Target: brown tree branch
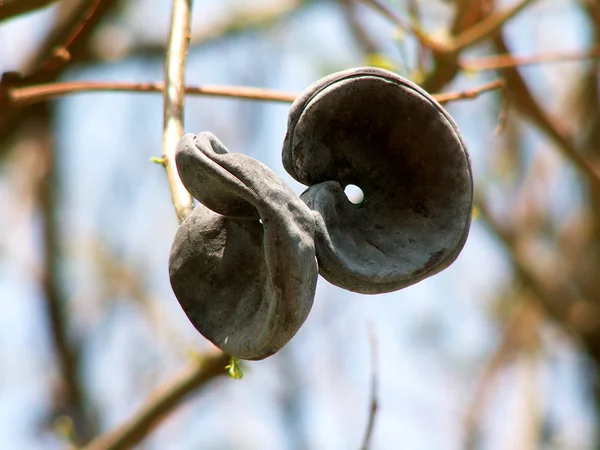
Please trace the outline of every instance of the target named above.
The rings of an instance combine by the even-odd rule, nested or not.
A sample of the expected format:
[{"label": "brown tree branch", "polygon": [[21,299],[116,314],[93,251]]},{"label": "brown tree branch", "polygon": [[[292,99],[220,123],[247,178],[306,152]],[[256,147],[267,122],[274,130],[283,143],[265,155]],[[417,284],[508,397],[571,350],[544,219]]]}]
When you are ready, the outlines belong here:
[{"label": "brown tree branch", "polygon": [[225,367],[229,362],[229,357],[223,353],[218,353],[213,355],[204,357],[192,362],[171,380],[151,394],[146,402],[132,418],[119,427],[96,438],[84,449],[89,450],[108,450],[129,449],[142,441],[147,435],[153,431],[162,419],[180,404],[181,404],[188,395],[204,386],[211,380],[227,373]]},{"label": "brown tree branch", "polygon": [[362,51],[365,55],[379,53],[378,45],[376,42],[365,28],[360,18],[359,10],[357,12],[357,4],[356,0],[337,0],[343,15],[348,26],[354,37],[356,42],[360,47]]},{"label": "brown tree branch", "polygon": [[85,409],[84,391],[78,370],[78,352],[69,339],[69,325],[65,293],[63,289],[60,271],[60,237],[57,198],[57,181],[55,155],[51,130],[51,113],[44,106],[37,120],[33,121],[33,130],[40,142],[40,156],[44,169],[44,176],[40,184],[38,194],[42,223],[44,260],[41,278],[42,286],[46,299],[45,303],[49,326],[49,330],[54,349],[60,378],[56,401],[56,414],[69,416],[73,422],[74,440],[79,444],[88,440],[92,432]]},{"label": "brown tree branch", "polygon": [[[28,105],[76,93],[95,92],[110,92],[155,93],[164,91],[164,83],[160,82],[152,83],[130,83],[83,81],[51,83],[40,85],[8,88],[5,95],[9,102],[16,104],[17,106]],[[184,86],[184,92],[190,95],[210,96],[290,103],[294,101],[298,94],[296,93],[253,87],[207,85],[202,86]],[[497,80],[469,90],[450,93],[442,93],[432,95],[438,102],[443,104],[451,101],[471,99],[485,92],[503,88],[503,80]]]},{"label": "brown tree branch", "polygon": [[442,53],[447,51],[448,49],[447,45],[432,39],[421,30],[405,19],[392,8],[383,0],[361,0],[361,1],[380,13],[390,21],[399,27],[402,31],[413,34],[418,41],[424,46],[435,52]]},{"label": "brown tree branch", "polygon": [[474,45],[491,36],[496,32],[511,19],[524,9],[531,4],[533,0],[520,0],[519,2],[501,11],[485,16],[485,18],[469,28],[461,32],[457,37],[452,40],[451,48],[454,53]]},{"label": "brown tree branch", "polygon": [[172,199],[180,223],[193,210],[193,199],[180,180],[174,159],[176,146],[183,133],[183,115],[185,95],[184,83],[185,73],[185,62],[187,55],[191,26],[191,14],[192,0],[173,0],[171,28],[165,64],[164,117],[163,140],[163,163],[166,169],[167,177]]},{"label": "brown tree branch", "polygon": [[[26,105],[59,97],[69,94],[88,92],[137,92],[141,93],[154,92],[164,92],[164,83],[160,82],[144,83],[130,83],[83,81],[75,81],[73,82],[51,83],[42,85],[8,88],[6,94],[9,101],[17,106]],[[293,102],[298,94],[261,88],[249,87],[206,85],[202,86],[184,86],[185,94],[196,95],[237,98],[255,100],[283,102]]]},{"label": "brown tree branch", "polygon": [[434,97],[440,104],[444,104],[453,101],[459,100],[472,99],[477,97],[483,93],[491,91],[500,89],[504,89],[505,85],[504,80],[496,80],[481,86],[468,90],[459,92],[435,94]]},{"label": "brown tree branch", "polygon": [[600,55],[600,46],[590,50],[575,52],[561,52],[542,54],[526,57],[516,57],[509,54],[495,55],[468,60],[461,60],[460,65],[463,70],[470,71],[478,71],[493,70],[546,63],[563,62],[578,61],[588,59],[597,59]]},{"label": "brown tree branch", "polygon": [[[77,60],[87,47],[88,42],[92,32],[101,20],[116,3],[116,0],[80,0],[78,1],[65,3],[65,12],[62,20],[57,21],[37,53],[26,66],[24,70],[25,75],[18,81],[20,85],[36,83],[46,83],[56,80],[65,68],[68,61]],[[4,98],[5,83],[0,83],[0,158],[2,158],[9,147],[5,142],[20,128],[19,126],[24,119],[33,115],[36,110],[31,108],[16,108],[6,104]]]}]

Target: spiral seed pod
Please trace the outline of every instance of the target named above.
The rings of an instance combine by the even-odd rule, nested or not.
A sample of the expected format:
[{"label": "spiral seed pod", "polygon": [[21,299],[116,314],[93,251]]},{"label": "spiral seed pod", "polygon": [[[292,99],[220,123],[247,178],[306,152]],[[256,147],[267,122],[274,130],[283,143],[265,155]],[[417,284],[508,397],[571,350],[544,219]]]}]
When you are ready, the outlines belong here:
[{"label": "spiral seed pod", "polygon": [[[195,327],[223,351],[242,359],[262,359],[278,351],[292,338],[311,311],[318,273],[337,286],[361,293],[373,294],[397,290],[415,283],[444,269],[455,260],[465,243],[470,225],[473,193],[469,157],[457,127],[447,113],[434,99],[414,84],[390,72],[370,67],[336,73],[314,84],[292,104],[283,151],[283,165],[294,178],[309,187],[299,199],[268,167],[242,154],[231,154],[210,132],[183,136],[176,151],[176,165],[185,187],[200,203],[177,231],[169,262],[171,285],[181,305]],[[357,206],[348,200],[343,189],[352,184],[361,187],[365,199]]]},{"label": "spiral seed pod", "polygon": [[[310,187],[300,196],[315,213],[316,228],[315,243],[320,274],[330,282],[343,288],[362,293],[373,294],[394,291],[415,283],[444,269],[455,260],[465,243],[470,226],[473,192],[469,157],[457,126],[441,106],[427,93],[412,83],[390,72],[373,68],[360,68],[334,74],[319,81],[302,94],[292,105],[282,154],[284,167],[298,181]],[[349,183],[361,187],[365,199],[358,205],[350,203],[343,192]]]},{"label": "spiral seed pod", "polygon": [[169,268],[172,288],[185,313],[199,332],[228,354],[242,359],[262,359],[278,351],[292,338],[305,320],[312,305],[318,276],[314,245],[314,219],[311,211],[270,169],[254,159],[241,154],[231,154],[210,132],[197,135],[185,135],[177,145],[176,162],[181,179],[186,188],[201,203],[182,223],[176,235],[170,255]]}]

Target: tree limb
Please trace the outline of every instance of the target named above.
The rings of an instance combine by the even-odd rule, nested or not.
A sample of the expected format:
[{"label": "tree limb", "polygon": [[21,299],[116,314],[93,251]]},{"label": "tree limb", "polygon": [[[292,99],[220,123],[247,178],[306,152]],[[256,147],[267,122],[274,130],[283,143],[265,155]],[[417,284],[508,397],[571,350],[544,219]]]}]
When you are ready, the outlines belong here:
[{"label": "tree limb", "polygon": [[152,432],[161,420],[181,403],[183,402],[186,396],[204,386],[211,380],[219,376],[226,374],[225,367],[229,362],[229,356],[223,353],[219,353],[201,358],[192,362],[171,380],[151,394],[146,402],[132,418],[119,427],[96,438],[84,450],[108,450],[129,449],[142,441],[148,434]]},{"label": "tree limb", "polygon": [[163,162],[165,166],[172,199],[180,223],[193,210],[193,199],[183,185],[179,177],[174,158],[176,146],[183,133],[183,115],[185,95],[184,83],[185,73],[185,62],[187,55],[191,25],[191,14],[192,0],[173,0],[171,28],[165,64],[164,117],[163,140]]}]

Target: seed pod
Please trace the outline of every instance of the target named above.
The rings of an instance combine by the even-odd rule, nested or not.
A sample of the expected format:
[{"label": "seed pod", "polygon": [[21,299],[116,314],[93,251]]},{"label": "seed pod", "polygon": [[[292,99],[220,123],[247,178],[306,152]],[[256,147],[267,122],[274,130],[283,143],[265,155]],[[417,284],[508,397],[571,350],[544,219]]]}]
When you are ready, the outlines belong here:
[{"label": "seed pod", "polygon": [[[243,154],[231,154],[210,132],[184,136],[178,145],[175,162],[184,185],[200,203],[177,231],[169,262],[171,285],[181,305],[195,327],[222,350],[240,359],[262,359],[278,351],[292,338],[309,314],[315,293],[317,273],[344,289],[370,294],[400,290],[442,270],[455,260],[465,243],[470,226],[473,192],[469,157],[457,127],[441,106],[428,94],[405,79],[382,69],[360,68],[334,74],[317,82],[295,101],[291,108],[283,152],[283,165],[294,178],[309,187],[299,199],[268,167]],[[357,206],[348,200],[343,189],[352,184],[361,187],[365,199]]]},{"label": "seed pod", "polygon": [[[319,81],[304,92],[292,105],[283,150],[283,165],[293,178],[310,187],[300,196],[316,214],[316,248],[320,274],[330,282],[348,290],[370,294],[394,291],[415,283],[444,269],[455,260],[465,243],[470,226],[473,192],[469,156],[455,122],[431,96],[414,84],[390,72],[373,68],[360,68],[334,74]],[[344,193],[344,188],[350,184],[361,187],[365,199],[358,205],[350,203]]]},{"label": "seed pod", "polygon": [[262,359],[278,351],[292,338],[305,320],[312,306],[317,280],[317,268],[314,246],[314,222],[312,212],[267,166],[243,154],[231,154],[210,132],[197,135],[185,135],[179,143],[176,152],[176,162],[182,182],[191,194],[202,203],[182,223],[175,237],[169,261],[170,280],[174,292],[187,316],[200,333],[228,354],[242,359]]}]

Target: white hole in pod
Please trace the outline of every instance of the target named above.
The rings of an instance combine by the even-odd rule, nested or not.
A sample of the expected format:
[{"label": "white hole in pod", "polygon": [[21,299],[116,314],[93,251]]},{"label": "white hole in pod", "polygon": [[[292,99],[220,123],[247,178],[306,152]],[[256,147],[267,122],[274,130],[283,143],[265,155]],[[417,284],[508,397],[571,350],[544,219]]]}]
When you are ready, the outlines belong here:
[{"label": "white hole in pod", "polygon": [[344,191],[349,201],[354,204],[361,204],[364,200],[364,194],[362,190],[358,186],[350,184],[345,187]]}]

